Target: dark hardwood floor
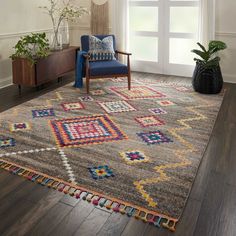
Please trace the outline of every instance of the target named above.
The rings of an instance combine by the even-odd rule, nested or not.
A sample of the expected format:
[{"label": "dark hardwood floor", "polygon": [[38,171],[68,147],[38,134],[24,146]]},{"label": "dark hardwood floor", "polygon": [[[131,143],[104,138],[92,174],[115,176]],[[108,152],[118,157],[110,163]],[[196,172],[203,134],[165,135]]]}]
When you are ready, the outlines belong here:
[{"label": "dark hardwood floor", "polygon": [[[0,169],[0,235],[29,235],[38,236],[55,235],[68,236],[72,235],[87,236],[97,235],[102,236],[110,235],[135,236],[165,236],[171,235],[180,236],[236,236],[236,84],[225,84],[226,94],[208,145],[201,164],[185,209],[180,221],[177,226],[176,232],[172,233],[165,229],[158,229],[142,222],[113,212],[96,207],[82,200],[78,200],[59,192],[37,185],[17,176],[12,175]],[[32,89],[23,89],[21,96],[18,93],[16,86],[11,86],[0,90],[0,112],[43,94],[60,86],[72,80],[68,78],[57,84],[56,82],[49,84],[39,91]],[[165,79],[174,81],[173,77]]]}]

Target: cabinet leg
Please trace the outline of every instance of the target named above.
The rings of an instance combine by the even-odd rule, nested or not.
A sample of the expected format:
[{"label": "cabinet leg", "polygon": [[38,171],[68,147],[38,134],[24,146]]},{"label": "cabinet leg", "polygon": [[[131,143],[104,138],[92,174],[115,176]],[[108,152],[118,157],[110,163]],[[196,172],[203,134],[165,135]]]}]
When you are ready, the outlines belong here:
[{"label": "cabinet leg", "polygon": [[62,81],[62,77],[58,77],[57,80],[58,84],[59,83]]},{"label": "cabinet leg", "polygon": [[21,85],[18,85],[19,96],[20,94],[21,96]]}]

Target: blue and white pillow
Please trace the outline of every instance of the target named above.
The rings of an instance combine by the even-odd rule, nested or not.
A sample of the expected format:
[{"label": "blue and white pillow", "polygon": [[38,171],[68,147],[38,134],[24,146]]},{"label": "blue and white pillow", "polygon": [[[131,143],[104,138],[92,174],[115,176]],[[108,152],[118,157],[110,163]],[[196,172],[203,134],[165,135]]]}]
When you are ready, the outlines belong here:
[{"label": "blue and white pillow", "polygon": [[113,38],[112,36],[108,36],[101,40],[98,38],[94,36],[89,36],[89,49],[88,53],[91,61],[110,60],[115,60],[115,53],[113,45]]}]

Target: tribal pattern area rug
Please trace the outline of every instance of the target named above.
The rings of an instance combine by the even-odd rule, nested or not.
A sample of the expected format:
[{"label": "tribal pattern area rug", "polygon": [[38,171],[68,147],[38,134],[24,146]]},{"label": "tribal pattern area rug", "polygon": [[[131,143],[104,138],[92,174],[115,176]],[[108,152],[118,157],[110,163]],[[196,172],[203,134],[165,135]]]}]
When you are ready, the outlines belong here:
[{"label": "tribal pattern area rug", "polygon": [[153,78],[147,79],[137,79],[133,78],[132,91],[127,91],[127,83],[125,79],[116,79],[96,80],[91,83],[91,94],[87,95],[84,90],[75,89],[69,84],[11,109],[0,114],[0,167],[35,182],[88,201],[96,205],[122,213],[153,224],[158,227],[163,226],[173,231],[182,213],[207,144],[223,99],[223,95],[203,95],[193,92],[190,81],[184,85],[162,83]]}]

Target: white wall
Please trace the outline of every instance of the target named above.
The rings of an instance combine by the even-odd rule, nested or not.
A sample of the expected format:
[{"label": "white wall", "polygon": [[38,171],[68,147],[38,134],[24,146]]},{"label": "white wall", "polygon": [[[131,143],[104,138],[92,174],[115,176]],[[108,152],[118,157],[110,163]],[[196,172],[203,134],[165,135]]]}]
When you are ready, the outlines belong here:
[{"label": "white wall", "polygon": [[9,57],[13,52],[13,47],[19,39],[19,37],[30,32],[41,31],[48,31],[51,27],[51,23],[49,17],[45,14],[38,7],[38,6],[47,4],[47,0],[0,0],[0,86],[4,85],[8,83],[12,80],[11,76],[12,74],[11,61]]},{"label": "white wall", "polygon": [[224,78],[225,81],[229,82],[236,83],[236,26],[235,22],[236,12],[236,1],[234,0],[216,0],[216,39],[224,41],[227,45],[228,47],[225,51],[220,54],[221,56],[221,65]]}]

